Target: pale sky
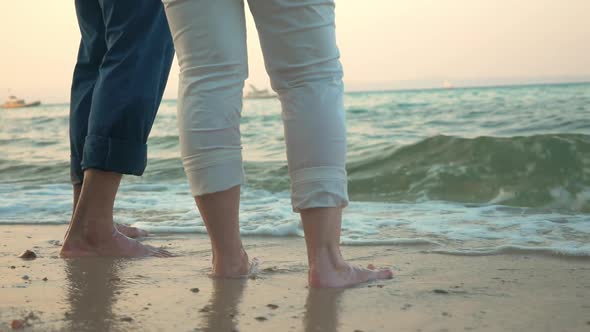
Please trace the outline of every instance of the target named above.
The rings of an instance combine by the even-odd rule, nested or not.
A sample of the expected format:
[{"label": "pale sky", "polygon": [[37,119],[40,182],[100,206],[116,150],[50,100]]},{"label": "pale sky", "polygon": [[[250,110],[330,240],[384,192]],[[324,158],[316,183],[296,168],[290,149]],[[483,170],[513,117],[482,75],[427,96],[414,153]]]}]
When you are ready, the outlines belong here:
[{"label": "pale sky", "polygon": [[[565,81],[590,81],[590,0],[336,0],[338,42],[342,55],[347,90],[418,88],[440,87],[445,79],[457,86]],[[73,1],[28,0],[24,1],[2,1],[0,7],[0,102],[9,91],[28,100],[40,99],[44,102],[65,102],[69,100],[70,83],[80,37],[76,20]],[[250,82],[260,87],[269,87],[252,18],[248,12],[248,43],[250,63]],[[164,98],[176,98],[178,79],[178,68],[175,62]]]}]

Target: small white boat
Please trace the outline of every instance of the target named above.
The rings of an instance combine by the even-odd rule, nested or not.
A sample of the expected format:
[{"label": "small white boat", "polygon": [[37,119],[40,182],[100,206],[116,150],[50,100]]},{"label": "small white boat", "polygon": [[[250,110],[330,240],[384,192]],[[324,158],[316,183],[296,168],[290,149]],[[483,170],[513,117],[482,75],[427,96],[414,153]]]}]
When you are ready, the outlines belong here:
[{"label": "small white boat", "polygon": [[3,108],[20,108],[33,107],[41,105],[41,101],[35,101],[30,103],[26,103],[24,99],[20,99],[15,96],[9,96],[7,100],[0,106]]},{"label": "small white boat", "polygon": [[255,85],[249,84],[251,91],[244,95],[244,99],[265,99],[276,98],[277,96],[276,94],[272,93],[267,89],[258,89],[254,86]]},{"label": "small white boat", "polygon": [[447,80],[443,82],[443,88],[446,89],[453,89],[454,87],[452,83],[449,81]]}]

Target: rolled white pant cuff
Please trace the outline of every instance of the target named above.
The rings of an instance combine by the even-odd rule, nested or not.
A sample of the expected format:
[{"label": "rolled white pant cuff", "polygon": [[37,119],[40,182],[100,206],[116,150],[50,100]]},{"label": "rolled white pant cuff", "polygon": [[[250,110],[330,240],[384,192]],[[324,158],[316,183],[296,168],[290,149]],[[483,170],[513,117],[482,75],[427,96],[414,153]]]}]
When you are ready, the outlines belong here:
[{"label": "rolled white pant cuff", "polygon": [[244,183],[244,171],[241,160],[240,158],[235,160],[227,160],[222,163],[209,165],[203,168],[188,170],[190,169],[185,169],[185,171],[191,187],[191,192],[193,196],[198,196],[223,191]]},{"label": "rolled white pant cuff", "polygon": [[313,167],[299,170],[291,173],[292,185],[292,204],[294,212],[299,212],[303,209],[323,207],[346,207],[348,204],[347,181],[347,177],[345,169],[336,167]]}]

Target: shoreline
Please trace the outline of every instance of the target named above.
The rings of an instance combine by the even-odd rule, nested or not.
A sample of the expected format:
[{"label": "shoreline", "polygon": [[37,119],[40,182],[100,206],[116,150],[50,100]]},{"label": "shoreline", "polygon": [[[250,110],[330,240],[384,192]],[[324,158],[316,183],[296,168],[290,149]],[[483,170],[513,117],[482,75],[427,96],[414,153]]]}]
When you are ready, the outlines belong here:
[{"label": "shoreline", "polygon": [[[99,258],[61,259],[57,255],[66,225],[0,225],[0,331],[10,331],[11,320],[28,318],[25,331],[67,331],[126,330],[221,331],[468,331],[588,331],[590,323],[590,260],[549,257],[540,255],[518,254],[473,257],[422,253],[420,247],[394,246],[343,246],[343,253],[353,264],[363,265],[392,266],[396,273],[395,279],[371,283],[345,290],[316,290],[307,288],[305,248],[301,238],[244,237],[244,242],[250,256],[261,258],[261,272],[255,279],[238,281],[211,279],[207,277],[210,261],[209,244],[206,235],[184,234],[157,234],[142,240],[148,244],[165,247],[180,256],[174,258],[118,259]],[[24,260],[16,257],[27,248],[36,251],[38,259]]]}]

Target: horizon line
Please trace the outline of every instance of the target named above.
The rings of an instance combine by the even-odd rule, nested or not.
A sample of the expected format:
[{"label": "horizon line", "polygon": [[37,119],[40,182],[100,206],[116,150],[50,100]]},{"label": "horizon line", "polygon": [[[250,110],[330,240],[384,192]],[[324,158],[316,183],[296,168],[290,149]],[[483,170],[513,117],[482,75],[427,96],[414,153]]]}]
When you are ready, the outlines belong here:
[{"label": "horizon line", "polygon": [[[525,83],[503,84],[495,84],[485,85],[486,84],[477,85],[479,84],[459,86],[454,86],[450,88],[440,87],[410,88],[390,88],[378,89],[380,88],[372,89],[355,89],[343,92],[346,94],[378,93],[397,92],[406,92],[429,91],[435,91],[439,90],[444,91],[462,90],[473,89],[490,89],[497,88],[520,87],[550,86],[569,85],[579,85],[590,84],[590,80],[584,80],[582,81],[573,81],[551,82],[551,81],[535,83]],[[41,105],[60,105],[69,104],[69,102],[53,102]],[[177,98],[163,98],[161,102],[168,101],[177,101]]]}]

